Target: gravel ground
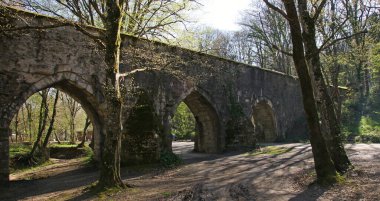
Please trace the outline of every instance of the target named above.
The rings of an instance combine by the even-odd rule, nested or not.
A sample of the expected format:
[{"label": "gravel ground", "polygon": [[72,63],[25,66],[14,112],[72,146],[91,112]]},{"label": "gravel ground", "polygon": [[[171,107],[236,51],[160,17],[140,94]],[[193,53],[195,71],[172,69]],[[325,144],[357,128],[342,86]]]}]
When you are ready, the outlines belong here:
[{"label": "gravel ground", "polygon": [[199,154],[191,152],[192,142],[175,142],[172,149],[184,158],[185,164],[177,168],[164,171],[153,169],[133,171],[127,168],[123,168],[123,177],[127,183],[131,184],[136,187],[99,196],[95,196],[84,189],[97,179],[99,172],[95,169],[86,167],[74,160],[60,161],[52,165],[26,173],[19,173],[11,177],[18,180],[12,182],[10,188],[0,190],[0,200],[129,200],[133,201],[144,200],[169,200],[173,201],[182,200],[276,200],[380,200],[380,144],[352,144],[346,145],[346,149],[355,168],[347,174],[346,181],[328,188],[319,186],[314,183],[315,175],[313,169],[313,162],[310,145],[304,144],[286,144],[274,146],[290,151],[279,154],[260,154],[252,155],[236,152],[215,155],[209,154]]}]

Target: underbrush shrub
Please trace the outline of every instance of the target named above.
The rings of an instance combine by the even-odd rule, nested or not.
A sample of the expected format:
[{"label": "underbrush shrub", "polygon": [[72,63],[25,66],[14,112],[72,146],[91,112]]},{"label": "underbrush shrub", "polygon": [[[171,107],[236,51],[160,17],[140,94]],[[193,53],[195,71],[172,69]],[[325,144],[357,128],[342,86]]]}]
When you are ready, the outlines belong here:
[{"label": "underbrush shrub", "polygon": [[380,135],[378,134],[363,134],[359,136],[356,136],[355,138],[355,142],[360,143],[380,143]]},{"label": "underbrush shrub", "polygon": [[177,155],[169,151],[162,151],[160,157],[160,163],[163,167],[167,168],[171,168],[179,165],[183,163],[183,160]]}]

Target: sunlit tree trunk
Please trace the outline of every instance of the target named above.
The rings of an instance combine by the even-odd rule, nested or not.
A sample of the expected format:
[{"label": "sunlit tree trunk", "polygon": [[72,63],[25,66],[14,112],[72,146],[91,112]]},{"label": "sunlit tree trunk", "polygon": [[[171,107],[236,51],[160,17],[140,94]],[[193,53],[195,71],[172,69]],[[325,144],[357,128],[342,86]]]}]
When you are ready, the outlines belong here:
[{"label": "sunlit tree trunk", "polygon": [[56,92],[55,96],[52,110],[52,114],[50,122],[49,127],[46,134],[42,147],[44,149],[46,149],[49,142],[50,137],[52,133],[54,127],[55,119],[57,111],[57,104],[59,97],[59,92],[57,89]]},{"label": "sunlit tree trunk", "polygon": [[102,187],[109,187],[114,186],[125,187],[120,176],[120,164],[121,142],[121,97],[118,78],[119,70],[121,39],[121,33],[123,15],[124,15],[123,11],[126,3],[122,0],[111,0],[106,2],[106,17],[105,24],[106,32],[104,41],[105,45],[105,61],[107,66],[106,73],[106,82],[104,88],[106,105],[105,130],[104,146],[102,156],[102,165],[100,173],[99,186]]},{"label": "sunlit tree trunk", "polygon": [[18,132],[19,117],[19,110],[16,114],[15,119],[15,136],[16,134],[15,138],[16,136],[15,141],[17,144],[18,140],[18,136],[19,130]]},{"label": "sunlit tree trunk", "polygon": [[82,137],[81,142],[78,146],[79,147],[84,147],[86,139],[87,134],[87,130],[91,123],[91,122],[88,117],[87,115],[86,117],[85,124],[83,129],[83,133]]},{"label": "sunlit tree trunk", "polygon": [[39,148],[41,145],[41,141],[46,125],[47,118],[49,109],[48,108],[47,98],[48,94],[48,89],[41,91],[42,102],[41,100],[41,102],[39,116],[39,124],[38,129],[37,138],[34,143],[32,149],[30,153],[30,156],[33,163],[34,160],[34,155],[38,147]]},{"label": "sunlit tree trunk", "polygon": [[[301,20],[300,21],[303,28],[302,36],[303,42],[305,45],[305,55],[307,63],[311,71],[312,71],[315,85],[315,94],[318,98],[318,104],[321,115],[322,123],[326,124],[325,127],[328,128],[322,131],[326,144],[331,155],[331,159],[333,160],[336,170],[340,172],[346,172],[351,164],[346,154],[342,140],[340,125],[336,115],[335,108],[323,76],[319,54],[319,50],[316,43],[316,29],[315,31],[316,16],[311,17],[307,8],[307,0],[298,0],[298,5]],[[321,4],[320,6],[325,6]]]},{"label": "sunlit tree trunk", "polygon": [[[330,182],[331,180],[335,180],[337,175],[334,166],[322,135],[316,103],[313,91],[312,82],[307,65],[304,50],[300,22],[294,0],[282,0],[285,7],[286,12],[280,11],[278,12],[283,12],[284,17],[286,17],[290,26],[292,43],[293,43],[293,58],[295,66],[300,82],[304,106],[310,131],[310,141],[312,148],[317,176],[318,180],[322,182]],[[265,2],[269,7],[273,8],[275,7],[266,1]]]}]

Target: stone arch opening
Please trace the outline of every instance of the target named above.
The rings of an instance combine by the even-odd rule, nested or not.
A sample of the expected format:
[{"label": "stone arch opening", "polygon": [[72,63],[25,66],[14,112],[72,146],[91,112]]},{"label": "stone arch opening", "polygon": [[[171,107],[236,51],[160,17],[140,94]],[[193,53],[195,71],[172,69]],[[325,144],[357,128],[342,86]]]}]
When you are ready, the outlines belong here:
[{"label": "stone arch opening", "polygon": [[194,117],[195,121],[194,130],[195,130],[194,143],[194,151],[199,152],[211,153],[215,153],[220,152],[222,148],[220,136],[220,124],[218,115],[216,111],[212,105],[199,91],[193,91],[185,97],[182,101],[190,110]]},{"label": "stone arch opening", "polygon": [[35,93],[48,88],[55,88],[65,93],[79,103],[91,121],[93,129],[94,142],[93,140],[94,157],[97,161],[100,159],[102,128],[103,128],[101,118],[97,109],[98,105],[95,102],[95,97],[88,91],[89,87],[85,82],[81,82],[79,77],[75,75],[69,75],[67,79],[63,74],[58,74],[52,77],[46,77],[35,83],[17,96],[13,103],[8,104],[12,106],[7,109],[2,108],[8,115],[6,119],[5,118],[1,119],[1,127],[6,130],[2,130],[0,138],[8,142],[7,148],[0,150],[0,155],[1,161],[0,166],[1,182],[9,181],[9,137],[11,122],[14,117],[21,107],[27,100],[30,97]]},{"label": "stone arch opening", "polygon": [[171,132],[172,145],[172,149],[174,153],[179,154],[187,153],[193,151],[194,151],[195,138],[196,132],[196,121],[194,115],[186,104],[182,101],[177,107],[174,114],[171,119],[171,129],[170,134]]},{"label": "stone arch opening", "polygon": [[159,143],[160,125],[159,120],[155,112],[152,99],[146,91],[142,90],[138,90],[132,95],[136,101],[127,106],[122,111],[125,118],[122,122],[123,128],[122,136],[121,161],[122,165],[148,164],[157,162],[160,156]]},{"label": "stone arch opening", "polygon": [[252,115],[252,119],[251,119],[255,129],[255,133],[257,141],[260,142],[275,142],[277,139],[277,131],[275,117],[274,112],[272,108],[272,104],[269,101],[265,100],[259,100],[253,107]]}]

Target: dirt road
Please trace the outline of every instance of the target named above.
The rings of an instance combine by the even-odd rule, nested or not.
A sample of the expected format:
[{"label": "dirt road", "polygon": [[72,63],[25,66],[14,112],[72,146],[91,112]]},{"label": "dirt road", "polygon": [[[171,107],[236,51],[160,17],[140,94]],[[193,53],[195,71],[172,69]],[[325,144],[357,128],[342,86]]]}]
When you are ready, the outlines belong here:
[{"label": "dirt road", "polygon": [[[201,199],[206,200],[362,200],[380,200],[380,144],[357,144],[345,146],[356,169],[349,173],[345,183],[326,188],[309,184],[314,180],[312,156],[310,146],[306,144],[288,144],[275,146],[288,151],[277,154],[270,153],[266,154],[228,153],[216,155],[196,154],[190,152],[192,144],[188,142],[174,143],[173,150],[184,158],[186,164],[175,169],[164,171],[132,171],[128,168],[123,170],[123,178],[130,184],[134,184],[134,188],[112,193],[108,196],[98,197],[83,190],[98,178],[98,171],[84,167],[77,163],[63,165],[63,167],[53,167],[54,172],[48,166],[31,174],[25,174],[23,179],[31,179],[44,175],[42,179],[32,180],[21,180],[13,181],[9,189],[0,191],[0,200],[93,200],[97,199],[110,200],[195,200]],[[14,178],[22,179],[17,175],[13,175]]]}]

